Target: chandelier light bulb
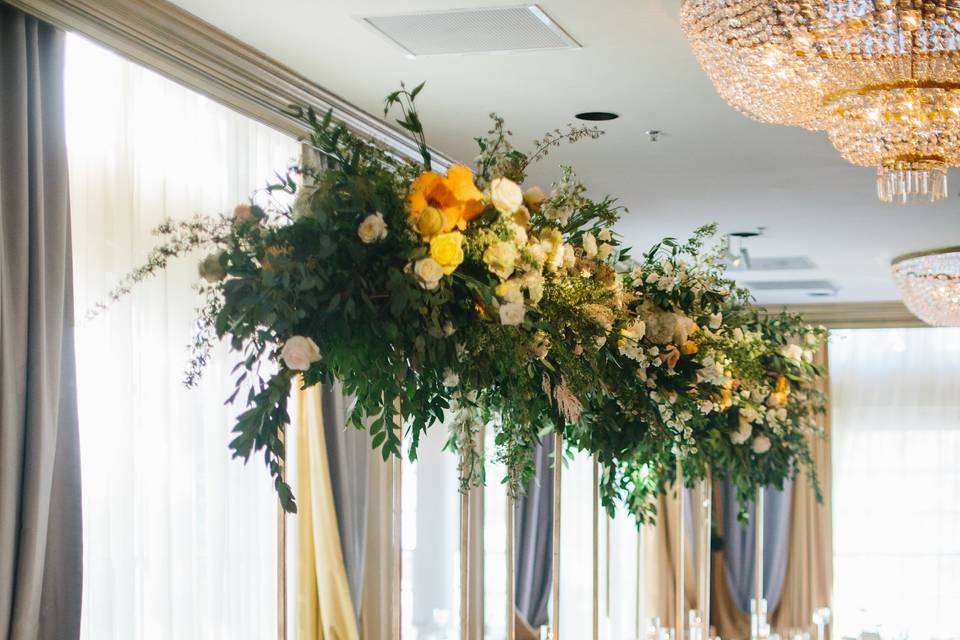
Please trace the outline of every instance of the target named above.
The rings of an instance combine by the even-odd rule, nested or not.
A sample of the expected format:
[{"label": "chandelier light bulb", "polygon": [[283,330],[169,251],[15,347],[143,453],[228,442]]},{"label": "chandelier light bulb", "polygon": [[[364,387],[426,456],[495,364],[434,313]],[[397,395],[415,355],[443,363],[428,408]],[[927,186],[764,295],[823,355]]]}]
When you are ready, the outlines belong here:
[{"label": "chandelier light bulb", "polygon": [[686,0],[681,11],[682,25],[695,54],[720,95],[734,107],[756,120],[826,132],[832,144],[846,160],[857,165],[878,167],[878,195],[883,202],[931,202],[947,197],[947,168],[960,165],[960,4],[954,0],[903,0],[857,0],[837,2],[826,0]]}]

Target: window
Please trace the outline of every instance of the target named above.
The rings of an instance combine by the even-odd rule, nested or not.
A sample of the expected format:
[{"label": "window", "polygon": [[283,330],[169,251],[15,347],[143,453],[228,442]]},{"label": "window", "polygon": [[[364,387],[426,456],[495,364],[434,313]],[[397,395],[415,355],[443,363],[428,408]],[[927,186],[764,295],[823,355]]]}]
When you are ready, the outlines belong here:
[{"label": "window", "polygon": [[247,467],[229,458],[227,446],[235,408],[222,406],[231,389],[231,358],[220,349],[198,389],[188,390],[181,383],[198,300],[189,287],[196,277],[196,259],[183,259],[92,322],[83,317],[123,273],[142,262],[155,241],[150,232],[161,220],[229,211],[298,154],[298,143],[80,38],[69,37],[67,46],[66,101],[74,257],[84,532],[83,638],[93,640],[265,638],[276,636],[277,504],[268,474],[257,459]]},{"label": "window", "polygon": [[960,633],[960,494],[960,329],[837,330],[830,341],[833,424],[832,429],[834,522],[835,619],[838,636],[858,636],[862,630],[880,631],[883,637],[956,638]]}]

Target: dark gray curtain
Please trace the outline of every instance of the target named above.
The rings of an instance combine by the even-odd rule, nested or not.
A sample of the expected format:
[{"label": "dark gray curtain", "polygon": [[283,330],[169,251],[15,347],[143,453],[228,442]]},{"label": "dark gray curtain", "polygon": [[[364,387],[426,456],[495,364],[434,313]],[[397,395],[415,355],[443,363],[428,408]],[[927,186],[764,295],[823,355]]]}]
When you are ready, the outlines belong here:
[{"label": "dark gray curtain", "polygon": [[71,248],[63,101],[64,33],[0,2],[0,635],[8,640],[67,639],[79,637],[82,565],[79,456],[73,339]]},{"label": "dark gray curtain", "polygon": [[[743,526],[736,518],[740,507],[734,487],[726,480],[720,483],[723,526],[725,540],[724,553],[727,585],[733,601],[742,612],[749,615],[754,583],[754,544],[755,540],[754,517],[755,510],[752,501],[748,506],[750,523]],[[775,611],[782,593],[788,558],[792,493],[792,481],[787,481],[782,492],[768,487],[764,492],[764,571],[763,590],[767,605],[768,616]]]},{"label": "dark gray curtain", "polygon": [[343,396],[339,383],[332,386],[324,385],[321,391],[325,438],[342,553],[353,605],[358,619],[360,615],[363,592],[364,560],[366,544],[368,487],[368,438],[367,433],[345,425],[349,401]]},{"label": "dark gray curtain", "polygon": [[554,439],[548,436],[535,452],[536,475],[527,488],[526,495],[516,502],[514,523],[515,535],[515,602],[517,610],[532,628],[536,629],[548,622],[548,604],[551,588],[552,555],[553,491],[553,461]]}]

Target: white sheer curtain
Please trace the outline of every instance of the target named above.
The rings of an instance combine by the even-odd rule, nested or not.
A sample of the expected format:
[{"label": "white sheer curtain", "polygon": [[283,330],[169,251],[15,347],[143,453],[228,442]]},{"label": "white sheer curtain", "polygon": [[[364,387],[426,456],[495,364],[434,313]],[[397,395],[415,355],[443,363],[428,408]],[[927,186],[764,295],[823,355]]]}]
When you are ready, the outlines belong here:
[{"label": "white sheer curtain", "polygon": [[[84,554],[83,637],[91,640],[263,638],[276,637],[276,503],[268,476],[258,459],[246,467],[228,456],[233,409],[222,406],[230,388],[230,357],[220,350],[199,389],[186,390],[181,383],[197,298],[190,287],[196,276],[196,260],[186,258],[99,318],[77,328],[77,345],[83,472]],[[68,39],[66,85],[77,318],[105,293],[120,275],[142,260],[154,241],[149,232],[165,217],[182,218],[228,211],[298,154],[297,142],[74,36]]]},{"label": "white sheer curtain", "polygon": [[835,609],[836,637],[857,635],[863,630],[879,630],[885,638],[960,638],[960,371],[960,329],[929,329],[855,330],[834,332],[830,345],[832,396]]}]

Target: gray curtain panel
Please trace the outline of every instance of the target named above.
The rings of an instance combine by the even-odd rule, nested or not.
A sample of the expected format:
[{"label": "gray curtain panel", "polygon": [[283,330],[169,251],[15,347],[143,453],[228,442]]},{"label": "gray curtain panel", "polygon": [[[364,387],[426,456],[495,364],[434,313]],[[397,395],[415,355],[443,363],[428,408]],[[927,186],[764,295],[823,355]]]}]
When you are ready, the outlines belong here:
[{"label": "gray curtain panel", "polygon": [[[736,491],[729,481],[725,480],[720,484],[725,545],[724,551],[727,586],[734,602],[742,612],[749,615],[754,583],[754,543],[755,539],[754,516],[755,510],[752,501],[748,506],[750,521],[745,527],[736,519],[740,505],[737,499]],[[792,481],[787,480],[782,492],[768,487],[764,492],[764,571],[763,590],[767,605],[768,617],[776,609],[782,593],[788,558],[790,531],[790,517],[792,498]]]},{"label": "gray curtain panel", "polygon": [[516,502],[514,523],[515,535],[515,602],[517,611],[535,629],[548,623],[548,605],[551,589],[552,555],[552,528],[554,508],[553,489],[553,462],[554,438],[548,437],[535,451],[536,475],[527,488],[526,495]]},{"label": "gray curtain panel", "polygon": [[9,640],[66,639],[79,637],[82,568],[79,453],[73,337],[71,248],[63,100],[64,33],[0,2],[0,636]]},{"label": "gray curtain panel", "polygon": [[356,615],[359,621],[363,592],[363,582],[367,527],[368,476],[368,439],[366,433],[346,425],[346,416],[350,401],[344,397],[339,384],[323,386],[321,392],[325,439],[342,552],[348,582]]}]

